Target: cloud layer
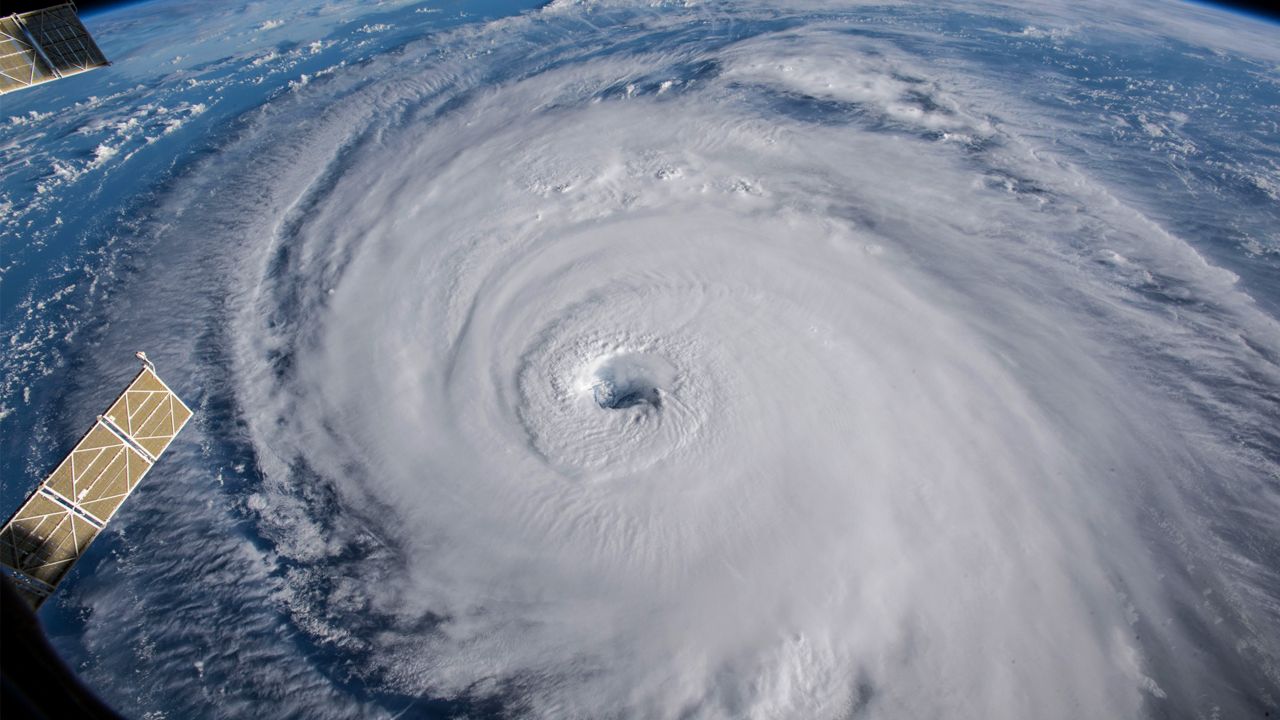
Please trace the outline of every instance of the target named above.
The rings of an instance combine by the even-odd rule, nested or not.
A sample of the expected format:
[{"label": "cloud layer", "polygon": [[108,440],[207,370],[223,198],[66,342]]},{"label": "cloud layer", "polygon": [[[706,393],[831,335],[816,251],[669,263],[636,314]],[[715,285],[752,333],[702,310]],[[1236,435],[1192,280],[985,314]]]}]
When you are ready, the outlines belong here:
[{"label": "cloud layer", "polygon": [[[264,702],[262,687],[236,696],[312,714],[394,712],[421,695],[477,714],[496,707],[531,717],[1102,717],[1232,715],[1275,705],[1275,548],[1274,494],[1278,331],[1236,280],[1092,172],[1090,155],[1045,144],[1044,136],[1073,132],[968,65],[918,51],[931,26],[908,9],[793,12],[735,7],[645,8],[567,5],[442,33],[296,85],[242,118],[236,135],[158,194],[153,260],[167,269],[131,280],[148,303],[173,297],[182,331],[136,331],[170,350],[172,367],[205,383],[204,454],[174,487],[189,523],[153,530],[200,559],[233,551],[250,576],[199,582],[218,600],[197,611],[210,624],[247,613],[249,627],[158,631],[200,646],[259,647],[272,631],[289,639],[261,662],[295,693]],[[104,610],[164,571],[138,545],[116,585],[89,586],[86,603]],[[233,489],[202,511],[193,479],[235,452]],[[998,36],[1053,47],[1067,34],[1053,16]],[[232,686],[223,657],[198,659],[201,687]],[[353,22],[358,35],[396,33],[395,16]],[[86,640],[105,672],[113,640]]]}]

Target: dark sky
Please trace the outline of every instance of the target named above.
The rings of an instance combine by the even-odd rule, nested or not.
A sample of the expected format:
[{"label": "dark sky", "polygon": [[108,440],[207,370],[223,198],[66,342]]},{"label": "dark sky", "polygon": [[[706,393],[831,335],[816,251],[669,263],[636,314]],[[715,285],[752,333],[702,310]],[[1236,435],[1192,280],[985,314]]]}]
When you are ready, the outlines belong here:
[{"label": "dark sky", "polygon": [[1220,2],[1206,2],[1202,4],[1216,5],[1240,10],[1261,16],[1267,17],[1273,20],[1280,21],[1280,10],[1276,9],[1274,2],[1243,2],[1235,1],[1227,2],[1224,1]]}]

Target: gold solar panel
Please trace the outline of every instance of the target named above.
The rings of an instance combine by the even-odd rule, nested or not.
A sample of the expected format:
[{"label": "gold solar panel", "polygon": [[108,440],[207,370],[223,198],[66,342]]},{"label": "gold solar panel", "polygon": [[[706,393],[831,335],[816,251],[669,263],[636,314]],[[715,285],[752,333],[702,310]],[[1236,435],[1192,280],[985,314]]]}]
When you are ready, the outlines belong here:
[{"label": "gold solar panel", "polygon": [[0,18],[0,94],[105,66],[109,63],[77,16],[74,5],[67,3],[61,5]]},{"label": "gold solar panel", "polygon": [[44,488],[64,500],[75,505],[100,523],[105,523],[151,467],[151,461],[110,430],[106,424],[98,422],[44,483]]},{"label": "gold solar panel", "polygon": [[128,387],[20,508],[0,532],[0,564],[36,607],[51,593],[145,475],[193,414],[156,374],[153,366],[142,356],[145,366]]},{"label": "gold solar panel", "polygon": [[43,491],[31,496],[0,533],[0,562],[38,582],[38,587],[52,589],[71,568],[101,529]]},{"label": "gold solar panel", "polygon": [[0,18],[0,93],[56,79],[57,75],[53,71],[39,56],[32,43],[27,37],[16,15]]},{"label": "gold solar panel", "polygon": [[130,437],[152,457],[156,458],[164,451],[177,433],[192,416],[192,411],[183,404],[150,368],[144,368],[126,390],[107,411],[106,418]]}]

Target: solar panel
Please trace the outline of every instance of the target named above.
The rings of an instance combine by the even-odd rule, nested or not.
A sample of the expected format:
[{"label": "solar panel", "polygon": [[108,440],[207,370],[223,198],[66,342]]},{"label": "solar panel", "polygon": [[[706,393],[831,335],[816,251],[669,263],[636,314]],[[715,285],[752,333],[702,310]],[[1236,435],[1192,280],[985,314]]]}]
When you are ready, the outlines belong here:
[{"label": "solar panel", "polygon": [[34,493],[0,532],[0,561],[11,570],[10,576],[20,581],[18,587],[42,600],[53,590],[96,536],[101,528],[42,490]]},{"label": "solar panel", "polygon": [[130,437],[152,458],[158,458],[190,417],[192,413],[150,368],[145,367],[107,412],[105,417]]},{"label": "solar panel", "polygon": [[0,565],[36,608],[52,592],[191,417],[193,412],[169,389],[147,361],[145,367],[54,470],[28,498],[0,532]]},{"label": "solar panel", "polygon": [[151,466],[151,462],[100,420],[45,481],[42,490],[81,511],[99,524],[105,524]]},{"label": "solar panel", "polygon": [[45,9],[0,17],[0,93],[9,92],[110,64],[76,15],[74,4],[68,3]]}]

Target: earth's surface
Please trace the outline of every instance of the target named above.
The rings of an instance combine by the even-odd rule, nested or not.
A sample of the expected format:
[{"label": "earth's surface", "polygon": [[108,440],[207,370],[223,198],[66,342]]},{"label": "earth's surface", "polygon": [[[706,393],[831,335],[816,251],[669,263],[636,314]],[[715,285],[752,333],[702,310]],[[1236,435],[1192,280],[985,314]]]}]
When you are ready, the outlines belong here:
[{"label": "earth's surface", "polygon": [[133,374],[132,351],[144,348],[198,415],[41,614],[57,648],[90,686],[129,717],[988,718],[1265,717],[1280,699],[1280,30],[1266,22],[1203,6],[1169,3],[854,4],[830,2],[181,3],[158,0],[87,17],[112,67],[0,98],[3,511],[15,506]]}]

